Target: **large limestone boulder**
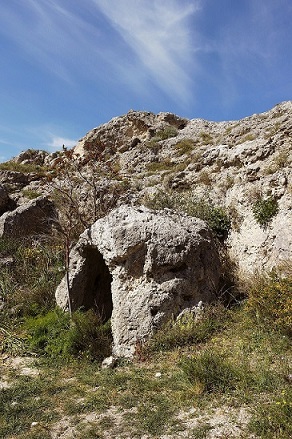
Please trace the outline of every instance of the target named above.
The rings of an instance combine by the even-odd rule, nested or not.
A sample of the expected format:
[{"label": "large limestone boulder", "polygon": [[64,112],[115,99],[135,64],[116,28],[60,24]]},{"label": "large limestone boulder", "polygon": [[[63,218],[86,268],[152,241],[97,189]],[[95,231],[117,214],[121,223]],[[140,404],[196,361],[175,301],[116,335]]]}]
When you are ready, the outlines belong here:
[{"label": "large limestone boulder", "polygon": [[[121,206],[111,212],[108,216],[97,221],[83,233],[70,255],[69,282],[72,309],[96,307],[105,320],[111,318],[112,329],[114,342],[113,355],[131,357],[134,353],[137,342],[147,339],[166,319],[179,314],[185,309],[197,305],[200,301],[207,302],[213,298],[218,288],[220,277],[220,261],[212,235],[205,222],[191,217],[180,215],[168,210],[155,212],[144,207],[136,208]],[[56,298],[58,305],[64,309],[68,308],[68,291],[65,277],[57,289]]]},{"label": "large limestone boulder", "polygon": [[53,203],[45,197],[39,197],[18,207],[13,211],[4,213],[0,218],[0,237],[13,237],[13,238],[26,236],[50,233],[53,219],[56,218],[56,212]]}]

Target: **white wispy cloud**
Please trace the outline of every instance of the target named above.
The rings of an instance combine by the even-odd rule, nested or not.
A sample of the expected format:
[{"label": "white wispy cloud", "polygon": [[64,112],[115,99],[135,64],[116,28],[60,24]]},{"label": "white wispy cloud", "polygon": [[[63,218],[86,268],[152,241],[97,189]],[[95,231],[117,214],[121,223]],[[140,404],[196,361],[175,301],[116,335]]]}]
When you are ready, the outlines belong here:
[{"label": "white wispy cloud", "polygon": [[4,33],[8,38],[12,40],[22,49],[24,57],[32,58],[37,63],[66,81],[71,82],[73,76],[72,72],[81,71],[86,72],[92,59],[91,53],[97,53],[97,47],[96,42],[99,36],[99,29],[80,17],[69,2],[65,1],[45,0],[28,0],[19,7],[14,0],[10,0],[9,4],[5,4],[1,5],[0,23],[0,33]]},{"label": "white wispy cloud", "polygon": [[80,6],[68,0],[27,0],[19,7],[17,0],[12,0],[1,5],[0,24],[0,33],[11,39],[21,48],[23,55],[33,60],[44,68],[68,82],[74,85],[76,75],[96,80],[123,82],[138,92],[143,94],[145,86],[149,80],[156,86],[175,99],[186,101],[188,97],[192,76],[190,69],[196,45],[190,34],[191,30],[190,20],[199,9],[201,0],[110,0],[88,0]]},{"label": "white wispy cloud", "polygon": [[196,47],[190,36],[190,19],[200,8],[200,1],[170,0],[157,0],[150,2],[146,0],[113,0],[109,2],[105,0],[93,0],[134,53],[136,57],[155,83],[168,94],[173,94],[175,98],[185,101],[188,99],[192,73],[189,69]]}]

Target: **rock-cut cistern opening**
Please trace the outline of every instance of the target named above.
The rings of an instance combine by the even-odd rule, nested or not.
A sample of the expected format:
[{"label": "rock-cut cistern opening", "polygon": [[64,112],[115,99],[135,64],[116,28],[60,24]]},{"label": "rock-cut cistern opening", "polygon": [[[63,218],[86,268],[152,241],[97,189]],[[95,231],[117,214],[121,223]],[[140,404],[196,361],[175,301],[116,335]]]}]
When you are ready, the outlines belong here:
[{"label": "rock-cut cistern opening", "polygon": [[111,318],[112,311],[113,307],[111,289],[112,276],[101,254],[96,247],[85,247],[83,255],[85,259],[85,270],[86,272],[84,278],[85,282],[84,289],[84,297],[82,306],[86,309],[94,309],[100,316],[103,322],[105,322]]}]

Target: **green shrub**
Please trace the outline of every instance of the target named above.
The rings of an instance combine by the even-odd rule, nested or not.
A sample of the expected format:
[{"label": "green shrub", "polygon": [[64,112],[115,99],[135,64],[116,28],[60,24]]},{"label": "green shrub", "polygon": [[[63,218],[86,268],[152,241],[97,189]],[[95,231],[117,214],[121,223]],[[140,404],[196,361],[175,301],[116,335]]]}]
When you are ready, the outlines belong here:
[{"label": "green shrub", "polygon": [[184,357],[180,363],[180,366],[187,378],[199,393],[208,393],[217,392],[224,393],[235,389],[238,379],[238,373],[231,363],[223,358],[218,352],[208,349],[209,350],[204,350],[191,357]]},{"label": "green shrub", "polygon": [[265,199],[261,198],[254,203],[252,210],[253,210],[253,214],[256,220],[261,227],[266,228],[271,221],[274,216],[278,213],[278,203],[276,199],[272,197],[269,197]]},{"label": "green shrub", "polygon": [[71,319],[69,313],[65,313],[59,309],[56,309],[40,316],[27,318],[25,325],[29,339],[30,348],[37,353],[55,359],[67,359],[75,357],[86,358],[90,360],[101,360],[110,354],[111,339],[110,324],[102,324],[100,318],[90,310],[84,313],[80,311],[73,313]]},{"label": "green shrub", "polygon": [[255,406],[255,412],[249,424],[249,429],[259,437],[266,439],[290,439],[292,436],[292,425],[291,421],[292,417],[292,392],[289,387],[281,392],[281,394],[277,399],[260,404]]},{"label": "green shrub", "polygon": [[172,137],[176,137],[178,133],[177,129],[176,128],[172,126],[168,126],[161,130],[156,133],[155,138],[158,140],[165,140]]},{"label": "green shrub", "polygon": [[177,152],[177,156],[181,156],[185,154],[188,154],[193,150],[194,146],[194,142],[192,139],[188,139],[186,138],[179,141],[179,142],[174,145],[176,146],[174,146]]},{"label": "green shrub", "polygon": [[231,227],[231,221],[229,217],[224,208],[211,206],[206,218],[206,220],[211,228],[218,238],[222,239],[226,239],[230,231]]},{"label": "green shrub", "polygon": [[231,229],[231,220],[226,210],[222,207],[215,206],[208,197],[202,198],[197,198],[188,192],[176,194],[174,193],[170,193],[159,191],[151,198],[144,200],[144,202],[149,208],[156,209],[162,209],[167,208],[175,210],[179,212],[183,212],[191,216],[199,218],[206,221],[216,236],[222,240],[226,239]]}]

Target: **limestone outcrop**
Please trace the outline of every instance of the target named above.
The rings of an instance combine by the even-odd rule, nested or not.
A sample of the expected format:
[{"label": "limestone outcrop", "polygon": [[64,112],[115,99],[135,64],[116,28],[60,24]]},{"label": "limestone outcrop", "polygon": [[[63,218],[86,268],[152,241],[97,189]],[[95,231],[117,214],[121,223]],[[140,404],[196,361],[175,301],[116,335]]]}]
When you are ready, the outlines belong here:
[{"label": "limestone outcrop", "polygon": [[[0,184],[8,191],[10,198],[16,201],[18,205],[27,202],[26,194],[33,192],[50,196],[54,186],[72,189],[78,206],[82,206],[82,213],[88,225],[121,204],[138,205],[145,204],[159,194],[197,200],[212,201],[214,205],[224,209],[233,224],[227,242],[229,253],[245,276],[256,270],[269,270],[292,257],[292,145],[292,101],[283,102],[266,112],[252,115],[240,120],[215,122],[198,119],[188,120],[172,114],[131,111],[89,131],[71,151],[62,150],[51,154],[30,150],[21,154],[0,170]],[[253,213],[254,203],[271,197],[279,204],[277,214],[272,217],[267,227],[263,228],[256,220]],[[24,171],[37,162],[42,172]],[[65,173],[59,172],[59,167],[64,170],[67,164],[69,169]]]},{"label": "limestone outcrop", "polygon": [[16,163],[24,165],[29,165],[40,166],[44,165],[45,161],[49,155],[49,153],[45,151],[39,150],[28,149],[28,150],[21,152],[18,156],[14,157],[13,161]]},{"label": "limestone outcrop", "polygon": [[102,152],[107,148],[107,152],[116,152],[118,149],[124,152],[133,148],[144,141],[148,141],[161,131],[171,127],[175,130],[183,129],[187,125],[187,120],[170,113],[163,112],[156,115],[151,112],[136,111],[130,110],[126,115],[114,118],[109,122],[92,130],[78,142],[74,149],[74,154],[83,156],[94,150]]},{"label": "limestone outcrop", "polygon": [[[113,337],[113,355],[130,357],[134,354],[137,343],[146,339],[168,318],[179,315],[184,309],[193,307],[201,301],[207,302],[214,298],[219,285],[221,269],[218,252],[211,233],[205,222],[198,219],[175,213],[169,210],[155,212],[144,207],[135,208],[127,206],[120,206],[105,217],[96,221],[91,227],[82,234],[77,244],[71,252],[69,274],[70,298],[72,309],[96,307],[105,320],[111,318]],[[58,305],[64,309],[68,308],[68,290],[65,276],[57,289],[56,298]]]},{"label": "limestone outcrop", "polygon": [[39,197],[25,204],[23,204],[12,211],[4,213],[0,218],[0,237],[22,237],[30,235],[46,234],[51,233],[52,221],[56,216],[56,212],[53,203],[45,197]]}]

